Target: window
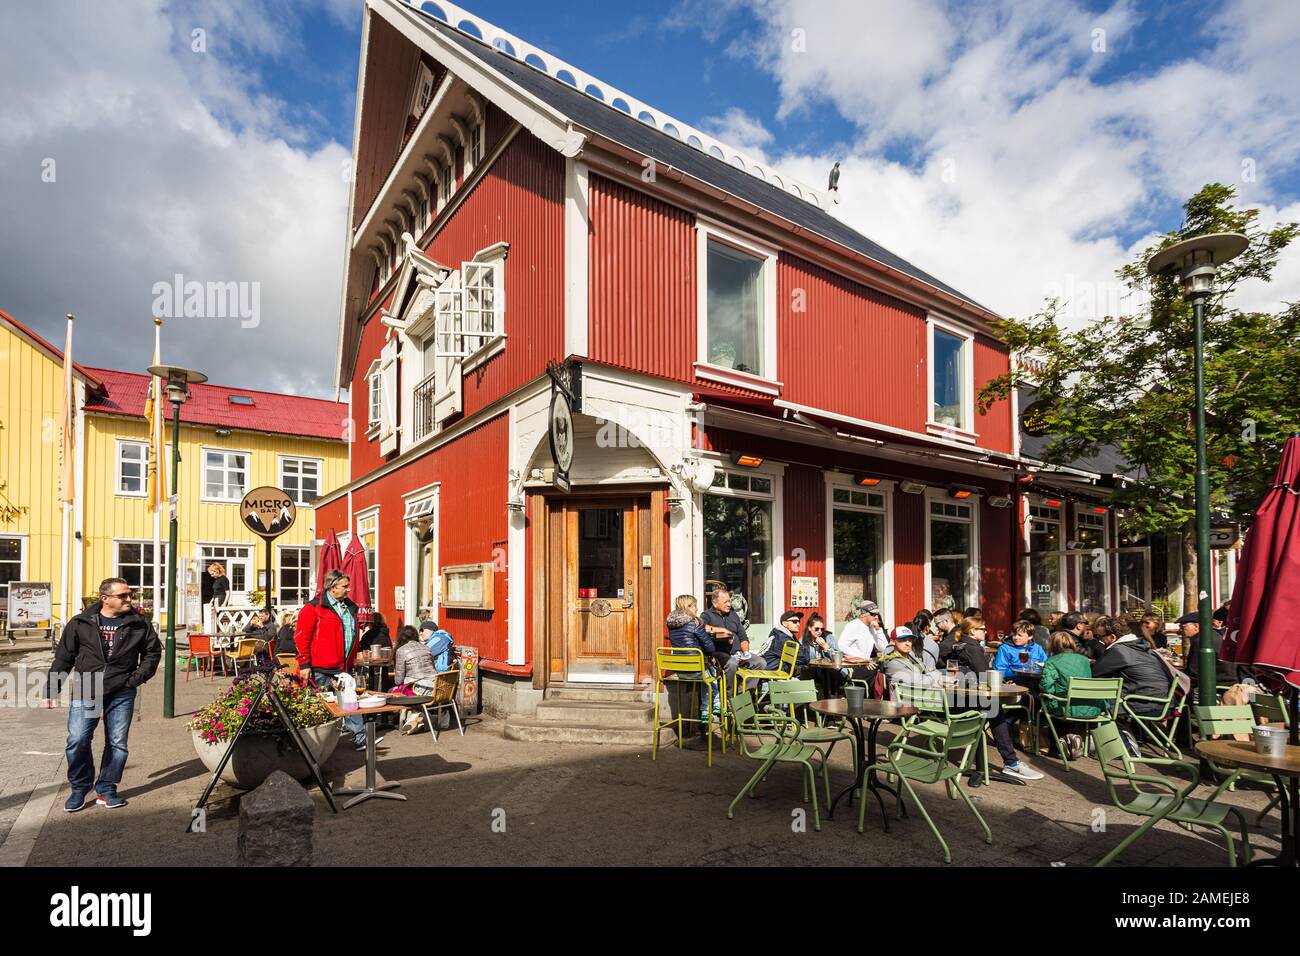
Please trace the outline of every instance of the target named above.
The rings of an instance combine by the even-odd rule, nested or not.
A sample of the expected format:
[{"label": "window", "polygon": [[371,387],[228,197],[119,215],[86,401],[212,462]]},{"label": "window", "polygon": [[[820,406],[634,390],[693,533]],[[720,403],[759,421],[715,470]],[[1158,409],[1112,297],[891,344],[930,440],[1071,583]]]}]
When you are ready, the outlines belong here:
[{"label": "window", "polygon": [[930,582],[930,609],[951,608],[961,609],[978,603],[978,579],[974,548],[974,516],[971,504],[954,502],[944,499],[933,499],[929,502],[928,553],[927,571]]},{"label": "window", "polygon": [[462,347],[470,355],[503,333],[503,305],[501,298],[503,263],[500,259],[486,262],[479,261],[462,263],[462,286],[463,330],[466,341]]},{"label": "window", "polygon": [[238,502],[247,491],[247,476],[248,454],[244,452],[204,449],[204,477],[203,496],[204,500],[215,501]]},{"label": "window", "polygon": [[454,171],[451,166],[444,165],[439,168],[439,209],[443,208],[450,201],[454,188]]},{"label": "window", "polygon": [[[115,541],[115,554],[114,575],[124,579],[132,589],[138,592],[140,601],[152,602],[155,572],[154,546],[152,541],[120,541]],[[159,560],[157,564],[159,586],[162,590],[164,605],[166,600],[166,577],[167,545],[164,541],[159,548]]]},{"label": "window", "polygon": [[357,520],[357,536],[365,548],[368,573],[368,585],[371,605],[376,606],[378,602],[377,593],[377,568],[376,563],[378,544],[378,508],[363,515],[358,513]]},{"label": "window", "polygon": [[1029,590],[1028,604],[1041,612],[1064,610],[1066,605],[1063,584],[1064,580],[1060,507],[1032,504],[1029,508],[1026,586]]},{"label": "window", "polygon": [[366,378],[368,390],[368,425],[373,428],[380,424],[382,413],[382,376],[380,372],[380,363],[376,361],[371,364]]},{"label": "window", "polygon": [[703,496],[703,559],[705,607],[711,600],[712,592],[721,584],[733,593],[733,607],[741,618],[755,624],[771,625],[776,622],[776,613],[773,575],[774,541],[772,477],[732,472],[720,469],[710,493]]},{"label": "window", "polygon": [[886,610],[886,621],[893,602],[887,578],[885,494],[844,487],[832,487],[831,494],[830,552],[833,560],[831,579],[832,593],[826,607],[833,621],[844,621],[855,600],[873,600]]},{"label": "window", "polygon": [[933,397],[931,420],[939,424],[959,428],[966,428],[966,407],[968,384],[965,378],[965,367],[964,352],[966,340],[936,328],[934,334]]},{"label": "window", "polygon": [[0,593],[7,595],[9,582],[24,580],[24,552],[25,538],[16,536],[0,536]]},{"label": "window", "polygon": [[238,395],[232,395],[228,397],[229,404],[234,405],[250,407],[255,405],[254,401],[250,396]]},{"label": "window", "polygon": [[280,457],[280,486],[298,506],[310,506],[320,494],[320,485],[321,459]]},{"label": "window", "polygon": [[142,496],[146,494],[149,447],[145,442],[117,440],[117,493],[121,495]]},{"label": "window", "polygon": [[706,361],[712,365],[760,376],[764,375],[764,306],[762,284],[764,260],[717,241],[709,240],[707,255],[707,342]]},{"label": "window", "polygon": [[281,610],[289,610],[299,608],[312,598],[310,551],[309,547],[281,546],[279,550],[279,574],[277,604]]},{"label": "window", "polygon": [[1106,515],[1081,511],[1076,514],[1076,546],[1080,553],[1076,556],[1080,594],[1076,603],[1081,612],[1107,613],[1110,606],[1107,574],[1109,561]]},{"label": "window", "polygon": [[472,124],[469,128],[469,137],[467,155],[469,168],[477,168],[481,163],[483,156],[483,149],[484,127],[482,122]]},{"label": "window", "polygon": [[443,570],[443,585],[446,591],[442,606],[472,609],[493,610],[493,572],[491,563],[466,565],[450,566]]},{"label": "window", "polygon": [[249,592],[253,581],[252,568],[252,547],[243,545],[209,545],[200,547],[201,569],[205,575],[210,564],[214,562],[221,563],[229,580],[232,594]]}]

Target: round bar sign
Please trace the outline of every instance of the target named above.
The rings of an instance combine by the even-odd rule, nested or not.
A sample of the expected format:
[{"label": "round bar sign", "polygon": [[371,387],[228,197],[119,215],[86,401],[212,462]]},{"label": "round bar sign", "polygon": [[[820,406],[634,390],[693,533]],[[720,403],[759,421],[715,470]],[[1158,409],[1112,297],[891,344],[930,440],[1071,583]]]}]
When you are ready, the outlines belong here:
[{"label": "round bar sign", "polygon": [[292,498],[279,488],[272,486],[262,486],[247,493],[242,499],[240,512],[241,518],[246,527],[263,538],[272,539],[282,534],[292,526],[296,518],[296,506]]}]

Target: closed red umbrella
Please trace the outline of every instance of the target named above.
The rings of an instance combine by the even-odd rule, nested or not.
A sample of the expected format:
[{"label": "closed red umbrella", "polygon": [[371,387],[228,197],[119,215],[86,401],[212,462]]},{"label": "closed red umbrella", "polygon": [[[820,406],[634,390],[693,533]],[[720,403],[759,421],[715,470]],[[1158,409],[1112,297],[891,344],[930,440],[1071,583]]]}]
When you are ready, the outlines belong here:
[{"label": "closed red umbrella", "polygon": [[331,570],[341,570],[343,562],[342,552],[339,545],[336,533],[331,529],[319,555],[318,564],[318,582],[316,598],[323,599],[325,578]]},{"label": "closed red umbrella", "polygon": [[372,620],[373,614],[372,598],[369,592],[367,556],[364,546],[357,537],[353,536],[343,554],[341,571],[348,576],[350,585],[349,598],[358,605],[358,619],[364,623]]}]

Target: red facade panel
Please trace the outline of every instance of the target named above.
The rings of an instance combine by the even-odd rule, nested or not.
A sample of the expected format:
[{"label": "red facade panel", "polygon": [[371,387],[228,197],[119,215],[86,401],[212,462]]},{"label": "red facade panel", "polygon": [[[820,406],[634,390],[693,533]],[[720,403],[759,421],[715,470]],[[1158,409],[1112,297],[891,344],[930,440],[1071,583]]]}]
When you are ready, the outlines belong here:
[{"label": "red facade panel", "polygon": [[696,337],[695,234],[691,215],[638,191],[593,174],[589,182],[589,356],[601,362],[683,382],[692,382],[697,348]]},{"label": "red facade panel", "polygon": [[994,509],[986,506],[981,509],[980,540],[981,577],[980,582],[981,608],[991,633],[1009,631],[1019,607],[1019,596],[1016,587],[1017,576],[1014,572],[1014,550],[1013,539],[1018,525],[1013,509]]},{"label": "red facade panel", "polygon": [[930,597],[925,588],[925,572],[927,524],[925,496],[895,490],[892,501],[894,590],[896,615],[901,619],[893,624],[901,623],[918,609],[930,607]]},{"label": "red facade panel", "polygon": [[[406,537],[403,495],[439,482],[438,557],[440,566],[490,562],[495,563],[493,611],[442,609],[439,623],[452,633],[458,644],[477,647],[483,660],[505,662],[508,651],[507,621],[511,612],[506,588],[505,551],[508,527],[508,416],[502,415],[380,479],[355,490],[353,494],[353,513],[379,506],[378,606],[394,631],[414,609],[398,612],[393,589],[405,583]],[[329,532],[323,521],[332,520],[340,501],[346,515],[346,496],[317,512],[317,535]]]},{"label": "red facade panel", "polygon": [[785,595],[792,595],[791,578],[799,576],[817,577],[819,581],[819,604],[811,608],[800,608],[806,621],[812,610],[825,615],[828,609],[828,583],[826,579],[826,494],[822,470],[801,466],[789,466],[784,474],[784,516],[783,527],[785,551],[788,557],[785,563]]},{"label": "red facade panel", "polygon": [[781,398],[792,402],[916,432],[925,431],[927,330],[925,312],[796,257],[783,254],[778,261],[777,284],[778,344],[777,377],[785,384]]},{"label": "red facade panel", "polygon": [[[1012,415],[1010,399],[1004,399],[992,405],[985,415],[975,414],[974,427],[979,436],[979,446],[1011,454],[1012,450]],[[1009,354],[1006,347],[987,337],[976,335],[973,362],[976,394],[989,381],[1009,371]]]},{"label": "red facade panel", "polygon": [[379,312],[391,305],[391,294],[381,308],[374,313],[362,331],[358,347],[358,355],[353,374],[350,390],[353,423],[352,438],[351,476],[353,480],[370,473],[382,465],[386,459],[379,452],[379,441],[368,439],[369,396],[367,378],[372,363],[379,360],[388,330],[379,319]]},{"label": "red facade panel", "polygon": [[428,246],[426,255],[454,269],[481,250],[501,241],[510,243],[505,269],[506,323],[506,349],[467,376],[463,385],[466,417],[544,372],[548,358],[563,358],[563,296],[564,158],[531,134],[521,130]]}]

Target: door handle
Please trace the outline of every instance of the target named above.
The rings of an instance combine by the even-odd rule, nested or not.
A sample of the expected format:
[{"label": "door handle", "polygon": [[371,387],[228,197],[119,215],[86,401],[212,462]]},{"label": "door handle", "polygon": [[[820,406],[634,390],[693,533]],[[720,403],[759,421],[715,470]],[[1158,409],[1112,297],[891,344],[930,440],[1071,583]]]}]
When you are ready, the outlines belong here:
[{"label": "door handle", "polygon": [[629,579],[627,583],[626,594],[626,602],[623,609],[631,609],[635,607],[634,596],[634,590],[632,586],[632,581]]}]

